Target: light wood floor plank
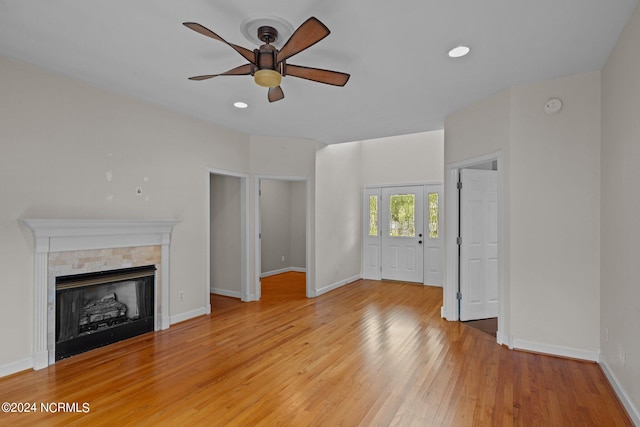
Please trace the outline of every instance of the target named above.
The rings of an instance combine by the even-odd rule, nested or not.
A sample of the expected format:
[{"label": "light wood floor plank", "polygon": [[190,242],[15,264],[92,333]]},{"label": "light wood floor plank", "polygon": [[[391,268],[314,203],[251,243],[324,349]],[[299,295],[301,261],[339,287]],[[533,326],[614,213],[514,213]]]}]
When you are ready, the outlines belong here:
[{"label": "light wood floor plank", "polygon": [[89,402],[90,413],[53,413],[0,414],[0,425],[83,425],[339,426],[508,426],[518,425],[569,426],[623,426],[632,424],[597,364],[508,350],[496,344],[493,337],[474,328],[441,319],[442,289],[403,283],[360,280],[314,299],[305,298],[304,273],[290,273],[263,279],[261,302],[244,303],[228,297],[211,296],[212,314],[174,325],[168,330],[145,335],[63,360],[44,370],[24,372],[0,379],[0,402]]}]

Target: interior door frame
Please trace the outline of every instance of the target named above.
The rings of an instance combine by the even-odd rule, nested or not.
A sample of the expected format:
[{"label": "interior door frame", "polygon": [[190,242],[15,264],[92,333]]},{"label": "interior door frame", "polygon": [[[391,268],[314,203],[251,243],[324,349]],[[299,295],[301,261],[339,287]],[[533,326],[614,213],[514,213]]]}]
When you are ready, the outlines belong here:
[{"label": "interior door frame", "polygon": [[305,182],[306,199],[305,214],[305,264],[306,273],[305,277],[306,281],[306,297],[311,298],[316,296],[312,286],[312,282],[313,272],[311,266],[311,244],[310,240],[311,220],[311,203],[312,199],[311,190],[311,177],[307,176],[286,176],[256,175],[254,189],[255,205],[255,238],[254,242],[255,246],[255,301],[259,301],[261,297],[261,253],[260,222],[261,218],[260,203],[260,180],[274,180],[290,182]]},{"label": "interior door frame", "polygon": [[249,222],[247,217],[249,202],[249,193],[248,189],[249,175],[227,170],[212,168],[207,168],[206,177],[206,232],[206,266],[205,299],[206,315],[211,313],[210,297],[211,263],[211,208],[211,186],[210,179],[211,175],[219,175],[232,177],[236,177],[240,179],[240,215],[241,229],[240,233],[241,247],[241,293],[240,297],[242,301],[249,301],[248,279],[250,274],[249,269],[249,250],[250,246],[249,241]]},{"label": "interior door frame", "polygon": [[498,330],[495,338],[499,344],[505,344],[510,347],[505,331],[509,330],[505,316],[504,265],[504,193],[503,180],[504,170],[502,150],[492,153],[449,164],[446,167],[445,200],[445,223],[446,235],[445,239],[446,253],[446,265],[443,298],[442,317],[450,321],[458,321],[460,316],[457,296],[459,281],[459,257],[457,239],[460,225],[459,202],[457,184],[459,178],[460,170],[493,161],[497,161],[498,185],[498,291],[499,298],[498,307]]}]

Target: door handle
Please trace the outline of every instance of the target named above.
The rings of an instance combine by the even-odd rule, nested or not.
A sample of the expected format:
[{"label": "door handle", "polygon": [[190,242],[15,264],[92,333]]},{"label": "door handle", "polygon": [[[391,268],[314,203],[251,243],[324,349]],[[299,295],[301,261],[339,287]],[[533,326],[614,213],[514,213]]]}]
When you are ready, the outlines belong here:
[{"label": "door handle", "polygon": [[422,244],[422,240],[420,240],[419,239],[418,244]]}]

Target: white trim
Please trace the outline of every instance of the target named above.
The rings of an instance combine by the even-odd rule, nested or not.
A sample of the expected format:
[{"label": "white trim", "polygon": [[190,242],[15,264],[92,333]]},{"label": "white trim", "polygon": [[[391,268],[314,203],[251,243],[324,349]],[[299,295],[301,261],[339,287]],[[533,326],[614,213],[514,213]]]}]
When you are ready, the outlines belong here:
[{"label": "white trim", "polygon": [[505,334],[501,331],[497,331],[496,336],[496,340],[498,344],[504,345],[508,347],[509,349],[513,349],[513,346],[511,337]]},{"label": "white trim", "polygon": [[312,223],[312,203],[314,199],[315,192],[312,193],[312,184],[311,177],[307,177],[305,189],[306,191],[306,226],[305,249],[306,253],[305,255],[306,277],[306,295],[309,299],[312,294],[316,294],[315,287],[315,263],[312,263],[312,257],[311,259],[312,249],[311,232],[313,224]]},{"label": "white trim", "polygon": [[24,359],[0,366],[0,378],[19,372],[31,369],[34,365],[32,357]]},{"label": "white trim", "polygon": [[19,221],[31,229],[35,240],[34,251],[34,318],[33,341],[33,366],[35,370],[44,368],[55,362],[48,343],[49,324],[48,309],[49,284],[48,277],[48,257],[50,252],[74,251],[156,245],[161,246],[161,266],[160,283],[155,283],[159,291],[155,293],[156,323],[153,330],[161,330],[169,327],[169,289],[170,243],[172,230],[179,221],[175,220],[123,220],[101,219],[20,219]]},{"label": "white trim", "polygon": [[207,315],[207,307],[203,307],[187,312],[181,313],[171,316],[171,325],[195,318],[203,315]]},{"label": "white trim", "polygon": [[445,203],[445,228],[446,232],[445,239],[446,261],[445,277],[443,293],[444,302],[442,311],[444,318],[450,321],[459,321],[458,303],[456,296],[458,289],[458,255],[456,239],[459,225],[459,203],[456,184],[458,180],[459,169],[493,161],[497,161],[498,183],[498,281],[499,300],[498,329],[496,337],[498,344],[510,344],[504,339],[509,337],[505,332],[510,330],[505,316],[504,263],[504,186],[503,182],[504,176],[504,167],[502,155],[502,150],[496,152],[449,164],[446,166],[446,170]]},{"label": "white trim", "polygon": [[[73,237],[81,240],[73,240],[74,243],[83,241],[82,238],[93,237],[100,237],[104,238],[115,235],[133,235],[150,238],[157,242],[158,235],[170,234],[171,230],[179,221],[175,220],[140,220],[118,219],[20,219],[21,222],[29,227],[37,238],[55,238],[49,242],[55,245],[51,252],[65,251],[69,249],[65,246]],[[100,248],[105,248],[109,242],[98,243],[94,241],[89,249],[98,249],[93,244],[100,244]],[[74,246],[69,250],[84,250]],[[119,245],[110,247],[123,247]]]},{"label": "white trim", "polygon": [[385,188],[392,187],[413,186],[434,185],[443,185],[443,180],[437,181],[431,181],[409,182],[394,183],[376,184],[369,184],[363,185],[363,189]]},{"label": "white trim", "polygon": [[[210,288],[210,294],[220,295],[223,296],[236,298],[240,299],[241,297],[241,292],[223,289],[217,288]],[[210,310],[209,313],[205,314],[210,314]]]},{"label": "white trim", "polygon": [[347,285],[361,279],[361,275],[356,275],[349,278],[339,281],[316,290],[314,297],[316,297],[336,289],[343,286]]},{"label": "white trim", "polygon": [[255,226],[254,233],[254,269],[255,273],[253,290],[254,290],[249,301],[259,301],[261,297],[261,285],[260,281],[261,261],[261,231],[260,208],[260,195],[261,189],[259,176],[254,176],[254,222]]},{"label": "white trim", "polygon": [[514,338],[512,341],[513,349],[521,350],[569,358],[590,361],[597,362],[598,358],[598,350],[593,351],[573,348],[549,344],[535,342]]},{"label": "white trim", "polygon": [[605,375],[609,381],[615,392],[630,416],[635,425],[640,426],[640,412],[631,399],[628,394],[622,386],[617,378],[604,359],[600,359],[600,365]]},{"label": "white trim", "polygon": [[209,296],[210,289],[211,255],[210,249],[211,247],[211,232],[210,228],[211,218],[211,190],[210,186],[212,174],[240,178],[240,200],[241,204],[240,211],[241,232],[240,241],[241,261],[240,288],[240,297],[242,301],[251,301],[249,290],[250,264],[249,259],[250,235],[248,215],[250,198],[248,186],[249,178],[248,174],[221,169],[213,168],[207,168],[206,185],[206,215],[207,221],[205,226],[206,240],[206,261],[205,292],[204,301],[207,308],[208,315],[211,311]]}]

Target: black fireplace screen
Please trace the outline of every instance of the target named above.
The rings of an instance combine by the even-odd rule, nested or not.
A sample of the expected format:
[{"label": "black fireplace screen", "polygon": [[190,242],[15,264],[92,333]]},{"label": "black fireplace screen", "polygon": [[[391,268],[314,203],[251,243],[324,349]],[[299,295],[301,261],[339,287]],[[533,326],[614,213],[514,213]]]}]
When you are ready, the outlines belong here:
[{"label": "black fireplace screen", "polygon": [[56,361],[66,357],[154,330],[154,310],[155,266],[146,266],[102,272],[56,277]]}]

